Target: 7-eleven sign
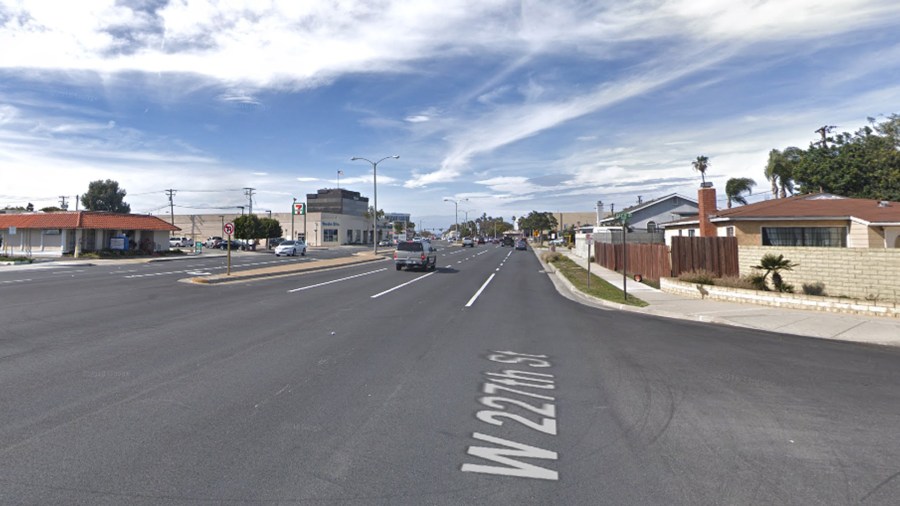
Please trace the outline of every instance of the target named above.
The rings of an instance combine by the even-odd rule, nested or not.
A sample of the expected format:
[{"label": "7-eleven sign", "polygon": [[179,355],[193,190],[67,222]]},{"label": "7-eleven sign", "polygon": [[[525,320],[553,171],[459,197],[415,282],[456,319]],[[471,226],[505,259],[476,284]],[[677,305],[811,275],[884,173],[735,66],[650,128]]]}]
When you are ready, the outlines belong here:
[{"label": "7-eleven sign", "polygon": [[293,204],[293,214],[296,215],[305,215],[306,213],[306,203],[305,203],[298,202]]}]

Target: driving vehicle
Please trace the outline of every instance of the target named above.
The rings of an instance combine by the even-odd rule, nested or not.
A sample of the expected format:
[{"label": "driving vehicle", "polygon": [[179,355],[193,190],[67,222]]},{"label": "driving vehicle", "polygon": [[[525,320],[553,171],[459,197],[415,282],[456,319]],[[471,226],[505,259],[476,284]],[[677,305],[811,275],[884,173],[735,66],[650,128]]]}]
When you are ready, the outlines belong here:
[{"label": "driving vehicle", "polygon": [[527,250],[527,244],[525,240],[524,239],[520,239],[516,242],[515,249],[518,250]]},{"label": "driving vehicle", "polygon": [[433,247],[430,241],[424,240],[422,241],[405,241],[398,244],[393,256],[396,270],[401,270],[404,266],[409,269],[418,268],[428,270],[436,270],[437,248]]},{"label": "driving vehicle", "polygon": [[393,245],[392,241],[389,239],[386,239],[379,241],[378,246],[381,247],[388,247]]},{"label": "driving vehicle", "polygon": [[480,238],[479,236],[477,242],[479,245],[484,244],[485,244],[485,238],[480,236]]},{"label": "driving vehicle", "polygon": [[296,256],[299,252],[300,256],[305,256],[306,252],[306,245],[303,241],[297,240],[287,240],[280,243],[275,249],[275,256],[279,257],[282,255]]},{"label": "driving vehicle", "polygon": [[510,247],[514,246],[514,239],[510,236],[504,236],[502,240],[501,241],[501,246],[505,247],[506,246],[510,246]]},{"label": "driving vehicle", "polygon": [[467,247],[472,247],[474,248],[475,243],[473,239],[470,237],[464,237],[462,241],[462,246],[464,247],[469,246]]}]

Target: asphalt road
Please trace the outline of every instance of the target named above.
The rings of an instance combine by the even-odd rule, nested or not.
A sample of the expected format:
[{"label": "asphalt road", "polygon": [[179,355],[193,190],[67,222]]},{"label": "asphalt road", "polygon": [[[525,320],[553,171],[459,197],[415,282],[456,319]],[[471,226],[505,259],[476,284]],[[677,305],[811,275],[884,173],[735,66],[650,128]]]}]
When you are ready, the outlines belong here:
[{"label": "asphalt road", "polygon": [[0,271],[0,503],[5,504],[772,504],[897,504],[900,488],[900,355],[894,349],[794,337],[588,308],[559,296],[533,253],[483,245],[473,249],[441,248],[437,272],[395,271],[390,261],[210,287],[176,282],[187,273],[159,274],[196,267],[163,265]]}]

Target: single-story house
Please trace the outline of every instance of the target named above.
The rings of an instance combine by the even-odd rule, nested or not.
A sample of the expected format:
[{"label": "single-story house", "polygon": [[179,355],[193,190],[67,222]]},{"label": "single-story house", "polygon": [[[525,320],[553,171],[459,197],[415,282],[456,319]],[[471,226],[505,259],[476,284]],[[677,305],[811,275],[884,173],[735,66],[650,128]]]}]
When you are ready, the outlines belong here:
[{"label": "single-story house", "polygon": [[622,211],[631,215],[627,221],[630,230],[653,233],[661,231],[661,224],[665,223],[684,216],[695,216],[699,208],[698,202],[687,197],[677,194],[671,194],[650,200],[621,210],[605,218],[600,220],[599,227],[619,226],[618,215]]},{"label": "single-story house", "polygon": [[59,256],[70,253],[77,257],[82,252],[109,249],[127,249],[140,248],[146,251],[168,250],[170,233],[181,229],[155,216],[88,211],[65,212],[0,214],[0,239],[3,251],[9,254]]},{"label": "single-story house", "polygon": [[[800,195],[782,199],[772,199],[730,209],[716,210],[715,205],[715,188],[708,187],[700,189],[701,211],[697,219],[686,219],[665,224],[666,243],[671,245],[671,236],[736,236],[739,246],[802,246],[856,248],[900,248],[900,203],[896,202],[849,198],[823,193]],[[711,204],[704,210],[704,200]]]}]

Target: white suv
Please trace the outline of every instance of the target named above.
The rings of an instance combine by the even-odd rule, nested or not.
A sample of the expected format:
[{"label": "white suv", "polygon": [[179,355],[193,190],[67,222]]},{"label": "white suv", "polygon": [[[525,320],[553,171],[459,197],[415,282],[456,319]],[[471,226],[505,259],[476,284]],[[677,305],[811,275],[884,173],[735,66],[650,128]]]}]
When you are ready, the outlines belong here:
[{"label": "white suv", "polygon": [[169,240],[169,247],[177,247],[179,248],[184,247],[192,247],[194,242],[190,238],[184,237],[171,237]]}]

